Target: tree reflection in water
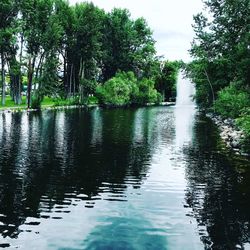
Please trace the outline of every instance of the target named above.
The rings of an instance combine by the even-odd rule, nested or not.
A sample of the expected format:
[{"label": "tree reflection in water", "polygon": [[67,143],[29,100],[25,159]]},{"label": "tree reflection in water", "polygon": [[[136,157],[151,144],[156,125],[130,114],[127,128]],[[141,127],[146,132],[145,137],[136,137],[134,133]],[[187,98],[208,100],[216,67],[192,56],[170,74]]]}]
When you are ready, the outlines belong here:
[{"label": "tree reflection in water", "polygon": [[223,149],[223,145],[219,139],[217,130],[210,120],[200,116],[196,121],[194,128],[194,136],[192,144],[184,148],[184,153],[186,156],[186,177],[188,181],[188,186],[186,196],[186,201],[193,211],[189,216],[194,216],[198,223],[199,233],[206,249],[244,249],[244,246],[249,245],[250,241],[250,229],[249,225],[250,219],[250,176],[249,161],[240,158]]},{"label": "tree reflection in water", "polygon": [[[86,200],[86,207],[93,207],[96,200],[100,199],[98,195],[104,192],[113,194],[109,200],[126,200],[123,194],[127,187],[126,181],[132,180],[133,187],[138,189],[148,170],[148,164],[153,146],[157,141],[152,135],[149,127],[153,125],[149,123],[150,110],[142,109],[139,113],[132,110],[116,110],[108,111],[97,109],[88,111],[76,110],[38,113],[0,114],[0,223],[0,232],[3,237],[9,236],[14,239],[21,232],[19,226],[25,223],[27,217],[37,218],[44,217],[43,213],[50,213],[55,205],[63,206],[72,204],[72,198]],[[144,120],[146,121],[138,125],[134,119]],[[138,131],[142,132],[142,136],[138,135]]]}]

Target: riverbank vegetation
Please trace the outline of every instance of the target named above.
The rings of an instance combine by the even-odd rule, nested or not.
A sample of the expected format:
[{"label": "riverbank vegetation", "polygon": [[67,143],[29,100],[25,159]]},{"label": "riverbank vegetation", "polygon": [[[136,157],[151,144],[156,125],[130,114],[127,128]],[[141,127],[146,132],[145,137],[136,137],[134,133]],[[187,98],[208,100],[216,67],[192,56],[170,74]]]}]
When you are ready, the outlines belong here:
[{"label": "riverbank vegetation", "polygon": [[[127,105],[174,100],[176,93],[176,83],[178,70],[181,62],[168,62],[156,56],[155,43],[151,30],[144,18],[132,19],[128,10],[116,8],[108,13],[92,4],[85,2],[71,6],[66,0],[2,0],[0,8],[1,22],[0,26],[1,90],[1,106],[23,105],[26,99],[27,107],[39,108],[45,97],[52,99],[59,105],[64,103],[81,104],[88,104],[90,100],[107,105]],[[6,102],[6,95],[10,97],[13,102]]]},{"label": "riverbank vegetation", "polygon": [[195,22],[193,26],[195,33],[195,37],[190,52],[191,56],[195,59],[190,64],[186,65],[186,70],[187,74],[196,85],[196,100],[200,108],[209,111],[215,112],[225,118],[229,117],[235,119],[238,125],[250,136],[250,38],[250,28],[249,24],[250,8],[248,0],[234,1],[227,0],[223,1],[217,0],[208,0],[204,2],[206,13],[200,13],[193,18]]}]

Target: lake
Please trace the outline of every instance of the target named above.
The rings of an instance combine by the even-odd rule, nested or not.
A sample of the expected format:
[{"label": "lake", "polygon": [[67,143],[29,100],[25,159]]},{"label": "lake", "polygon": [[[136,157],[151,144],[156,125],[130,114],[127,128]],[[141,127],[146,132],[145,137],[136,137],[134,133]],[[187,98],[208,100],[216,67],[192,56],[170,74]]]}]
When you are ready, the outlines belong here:
[{"label": "lake", "polygon": [[88,110],[80,109],[45,111],[38,113],[0,113],[0,246],[9,249],[57,249],[64,250],[75,249],[167,249],[174,250],[183,249],[187,250],[204,249],[250,249],[250,169],[248,160],[235,155],[225,148],[216,127],[212,122],[197,111],[193,105],[185,106],[167,106],[124,109],[109,109],[93,108]]}]

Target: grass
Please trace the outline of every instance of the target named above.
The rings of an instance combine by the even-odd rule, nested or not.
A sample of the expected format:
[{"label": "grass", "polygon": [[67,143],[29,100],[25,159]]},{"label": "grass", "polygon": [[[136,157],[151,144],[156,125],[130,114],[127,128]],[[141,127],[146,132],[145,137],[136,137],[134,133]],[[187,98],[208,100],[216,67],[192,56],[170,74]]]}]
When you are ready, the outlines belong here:
[{"label": "grass", "polygon": [[[42,108],[58,106],[64,106],[77,105],[77,103],[76,99],[62,99],[45,96],[41,104],[41,106]],[[6,101],[5,106],[2,106],[0,102],[0,110],[13,109],[23,109],[27,108],[26,100],[26,96],[25,95],[22,99],[22,104],[18,105],[14,103],[10,96],[6,96]],[[90,104],[97,104],[97,99],[94,97],[90,96],[88,99],[87,103]],[[0,98],[1,100],[1,96]]]},{"label": "grass", "polygon": [[55,99],[54,99],[50,97],[46,97],[48,96],[44,97],[44,98],[41,104],[42,107],[53,106],[54,106],[55,102]]},{"label": "grass", "polygon": [[22,100],[22,104],[18,105],[15,104],[14,101],[12,101],[10,96],[6,96],[6,101],[5,106],[2,106],[1,101],[0,104],[0,110],[11,108],[25,108],[27,106],[26,103],[26,97],[23,97]]},{"label": "grass", "polygon": [[[25,95],[22,99],[22,104],[18,105],[14,103],[10,96],[6,96],[6,102],[4,106],[3,107],[0,102],[0,106],[0,110],[11,109],[23,109],[27,108],[26,100],[26,96]],[[41,106],[43,107],[47,107],[54,106],[55,102],[53,98],[47,97],[45,97],[42,102]]]}]

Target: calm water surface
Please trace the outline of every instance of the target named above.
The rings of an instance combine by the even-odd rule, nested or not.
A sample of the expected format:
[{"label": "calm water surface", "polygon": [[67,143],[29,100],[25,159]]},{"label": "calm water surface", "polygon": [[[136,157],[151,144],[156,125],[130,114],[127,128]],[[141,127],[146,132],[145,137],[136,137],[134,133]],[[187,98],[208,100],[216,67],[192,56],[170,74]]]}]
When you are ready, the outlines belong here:
[{"label": "calm water surface", "polygon": [[225,149],[218,137],[218,132],[212,122],[197,113],[192,106],[177,107],[154,107],[131,109],[104,110],[97,108],[90,110],[46,111],[39,114],[33,113],[0,113],[0,246],[12,249],[106,249],[155,249],[184,250],[207,249],[250,249],[250,171],[249,161],[233,155]]}]

